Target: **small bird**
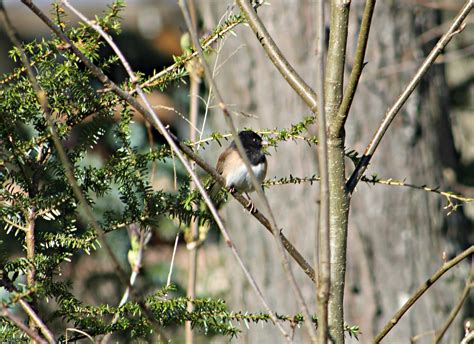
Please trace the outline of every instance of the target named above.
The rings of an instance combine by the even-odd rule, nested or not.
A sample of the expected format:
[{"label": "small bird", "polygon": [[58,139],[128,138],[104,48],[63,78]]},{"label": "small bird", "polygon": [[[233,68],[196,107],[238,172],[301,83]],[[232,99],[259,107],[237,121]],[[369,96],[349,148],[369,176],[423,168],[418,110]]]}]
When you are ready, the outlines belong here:
[{"label": "small bird", "polygon": [[[246,194],[249,199],[248,207],[253,211],[253,205],[247,193],[255,191],[250,175],[238,151],[235,141],[232,141],[228,148],[219,156],[216,168],[217,172],[222,175],[226,182],[226,187],[233,191],[237,191]],[[247,157],[252,165],[252,170],[260,184],[262,183],[266,175],[267,169],[267,160],[263,148],[267,143],[263,141],[262,137],[253,131],[249,130],[245,130],[238,133]],[[220,184],[214,181],[209,188],[211,198],[215,200],[221,188]]]}]

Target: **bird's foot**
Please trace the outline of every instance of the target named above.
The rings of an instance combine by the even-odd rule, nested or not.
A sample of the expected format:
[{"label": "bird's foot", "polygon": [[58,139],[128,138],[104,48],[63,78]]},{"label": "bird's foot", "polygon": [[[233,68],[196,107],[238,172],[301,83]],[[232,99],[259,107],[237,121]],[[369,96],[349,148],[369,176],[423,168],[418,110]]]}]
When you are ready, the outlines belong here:
[{"label": "bird's foot", "polygon": [[249,212],[253,214],[256,213],[257,209],[255,205],[252,200],[251,200],[249,195],[246,193],[247,198],[248,200],[248,204],[247,202],[246,208]]}]

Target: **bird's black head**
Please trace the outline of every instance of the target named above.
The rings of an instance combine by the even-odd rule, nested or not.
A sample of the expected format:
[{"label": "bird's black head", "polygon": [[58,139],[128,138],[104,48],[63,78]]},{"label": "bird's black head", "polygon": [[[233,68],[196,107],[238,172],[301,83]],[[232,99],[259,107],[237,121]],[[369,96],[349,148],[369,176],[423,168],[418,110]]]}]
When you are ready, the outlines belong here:
[{"label": "bird's black head", "polygon": [[260,135],[259,135],[253,131],[249,130],[247,130],[239,132],[239,137],[241,141],[243,146],[245,149],[249,149],[254,148],[260,150],[262,147],[262,143],[263,141]]}]

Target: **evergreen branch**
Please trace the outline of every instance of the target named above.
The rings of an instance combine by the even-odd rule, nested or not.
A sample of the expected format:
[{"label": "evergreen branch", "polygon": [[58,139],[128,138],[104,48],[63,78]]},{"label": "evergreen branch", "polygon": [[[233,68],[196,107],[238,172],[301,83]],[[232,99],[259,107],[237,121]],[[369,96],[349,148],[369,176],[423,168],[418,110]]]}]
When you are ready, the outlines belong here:
[{"label": "evergreen branch", "polygon": [[[39,103],[43,111],[51,133],[54,144],[58,152],[61,162],[65,168],[66,176],[76,197],[83,206],[89,220],[100,238],[103,239],[104,233],[98,222],[96,220],[91,208],[87,202],[74,176],[74,169],[61,143],[51,115],[51,109],[48,103],[48,97],[46,93],[40,85],[33,71],[29,60],[19,41],[13,34],[10,38],[20,52],[23,65],[24,65],[27,70],[28,77],[30,81]],[[104,240],[102,240],[107,252],[113,261],[119,274],[120,277],[126,281],[125,274],[108,243]],[[12,31],[13,28],[7,19],[6,24]],[[25,0],[25,3],[28,3],[32,5],[32,2]]]},{"label": "evergreen branch", "polygon": [[[426,185],[417,185],[408,183],[404,180],[388,179],[384,179],[378,178],[375,174],[370,177],[363,176],[360,181],[370,184],[376,184],[400,187],[405,187],[423,191],[438,194],[446,198],[448,203],[445,207],[445,209],[450,209],[448,215],[455,211],[459,205],[454,203],[452,200],[456,200],[462,202],[471,204],[474,203],[474,198],[455,193],[448,191],[443,191],[438,188],[440,187],[430,187]],[[293,184],[310,183],[311,185],[315,182],[320,181],[320,177],[314,175],[306,177],[296,177],[290,174],[289,177],[285,177],[268,179],[263,182],[263,186],[267,187],[284,185],[289,184]]]},{"label": "evergreen branch", "polygon": [[[231,240],[229,234],[212,202],[201,183],[188,162],[184,157],[174,137],[170,135],[167,129],[156,115],[143,92],[137,81],[138,80],[131,69],[124,62],[123,64],[129,74],[130,79],[134,85],[136,91],[146,106],[140,104],[127,92],[120,88],[104,74],[102,70],[99,68],[79,50],[61,30],[35,5],[31,1],[25,0],[21,1],[26,5],[62,39],[65,43],[69,44],[71,49],[103,84],[109,86],[111,90],[125,100],[152,122],[159,131],[165,138],[169,145],[179,158],[200,191],[227,243],[249,281],[263,302],[263,297],[255,281],[243,262]],[[124,59],[119,49],[115,44],[110,36],[104,32],[100,26],[94,25],[86,18],[76,10],[75,13],[86,23],[93,28],[106,40],[117,55],[122,59]],[[70,8],[73,7],[65,0],[61,1]],[[198,48],[202,56],[202,50],[198,43]],[[264,302],[267,309],[272,313],[267,304]],[[279,322],[275,321],[278,327]]]},{"label": "evergreen branch", "polygon": [[[151,77],[146,81],[140,84],[140,88],[153,87],[159,85],[167,78],[166,76],[174,72],[178,69],[185,66],[187,62],[188,62],[195,58],[199,55],[198,51],[195,51],[190,54],[189,53],[185,53],[179,57],[175,58],[176,62],[172,65],[166,68],[160,72],[156,74]],[[244,17],[240,15],[236,15],[234,16],[230,16],[224,23],[224,24],[214,29],[213,33],[207,37],[200,40],[203,48],[207,49],[215,42],[226,34],[232,30],[238,25],[245,21]],[[132,91],[131,94],[135,94],[135,91]]]},{"label": "evergreen branch", "polygon": [[[175,142],[179,147],[187,156],[193,160],[216,180],[220,185],[224,186],[226,181],[218,174],[216,170],[209,165],[197,155],[186,145],[178,140],[172,133],[168,132],[155,116],[154,112],[149,112],[129,94],[115,84],[73,44],[71,40],[60,30],[51,21],[31,0],[22,0],[22,2],[46,24],[73,52],[86,66],[95,77],[104,85],[106,85],[123,100],[130,104],[149,120],[156,127],[164,134],[167,139],[172,138],[168,143],[176,150]],[[283,241],[285,248],[307,275],[314,281],[314,270],[306,261],[296,248],[286,238],[280,230],[280,235]],[[252,215],[257,218],[267,230],[271,231],[271,226],[267,218],[257,211]],[[235,199],[245,207],[249,202],[239,193],[235,192],[233,195]]]}]

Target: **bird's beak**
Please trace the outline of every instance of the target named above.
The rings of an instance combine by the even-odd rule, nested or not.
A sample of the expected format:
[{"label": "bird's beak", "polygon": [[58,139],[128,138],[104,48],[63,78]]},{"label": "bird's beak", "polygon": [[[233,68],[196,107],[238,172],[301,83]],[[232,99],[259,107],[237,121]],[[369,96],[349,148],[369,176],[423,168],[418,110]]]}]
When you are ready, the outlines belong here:
[{"label": "bird's beak", "polygon": [[263,147],[265,147],[269,146],[269,142],[265,140],[264,139],[261,143]]}]

